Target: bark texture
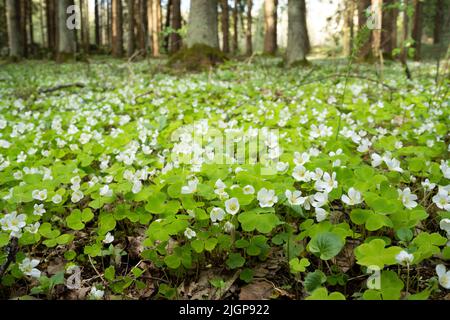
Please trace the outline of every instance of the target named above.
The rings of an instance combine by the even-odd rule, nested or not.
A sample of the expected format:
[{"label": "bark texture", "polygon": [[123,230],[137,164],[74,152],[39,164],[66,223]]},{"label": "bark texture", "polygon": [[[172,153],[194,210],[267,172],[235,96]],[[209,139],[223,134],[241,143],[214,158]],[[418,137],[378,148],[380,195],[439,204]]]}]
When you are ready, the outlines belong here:
[{"label": "bark texture", "polygon": [[230,52],[230,48],[229,43],[230,43],[229,38],[229,13],[228,0],[222,0],[220,1],[221,9],[221,16],[222,36],[222,50],[225,54]]},{"label": "bark texture", "polygon": [[217,0],[191,0],[189,18],[188,24],[187,45],[190,48],[197,44],[202,44],[214,48],[219,48],[218,27],[217,18],[218,20]]},{"label": "bark texture", "polygon": [[115,57],[122,57],[124,52],[123,51],[123,35],[122,4],[122,0],[112,0],[112,55]]},{"label": "bark texture", "polygon": [[286,55],[286,59],[287,65],[292,65],[296,63],[302,63],[306,62],[307,46],[307,33],[305,17],[306,18],[305,12],[306,7],[305,0],[288,0],[288,43]]},{"label": "bark texture", "polygon": [[264,47],[264,52],[271,55],[275,54],[277,50],[277,8],[278,0],[265,0],[264,5],[265,28]]},{"label": "bark texture", "polygon": [[57,14],[58,36],[58,45],[57,60],[61,62],[70,58],[75,52],[76,47],[75,38],[75,28],[68,28],[68,20],[69,16],[67,12],[68,7],[73,5],[73,0],[57,0]]},{"label": "bark texture", "polygon": [[[182,28],[181,5],[181,0],[172,0],[172,11],[171,24],[171,28],[176,31],[180,30]],[[178,32],[173,32],[170,36],[170,53],[174,53],[180,50],[180,49],[182,45],[182,39]]]},{"label": "bark texture", "polygon": [[24,45],[22,41],[20,23],[20,2],[15,0],[7,0],[6,2],[8,34],[9,54],[10,58],[20,58],[24,56]]}]

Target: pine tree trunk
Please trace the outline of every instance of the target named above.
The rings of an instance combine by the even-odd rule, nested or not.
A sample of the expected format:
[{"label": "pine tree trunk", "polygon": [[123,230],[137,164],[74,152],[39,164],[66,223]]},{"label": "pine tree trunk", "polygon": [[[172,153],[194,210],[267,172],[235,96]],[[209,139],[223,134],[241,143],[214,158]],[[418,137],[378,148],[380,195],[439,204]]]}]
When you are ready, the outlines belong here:
[{"label": "pine tree trunk", "polygon": [[62,62],[72,57],[75,52],[75,33],[73,28],[73,30],[67,27],[67,18],[68,20],[67,8],[73,4],[73,0],[57,0],[57,14],[58,36],[58,42],[57,61]]},{"label": "pine tree trunk", "polygon": [[381,32],[382,12],[382,6],[383,0],[372,0],[372,14],[375,15],[375,24],[379,24],[378,25],[374,25],[374,29],[372,31],[372,53],[374,58],[379,59],[381,54]]},{"label": "pine tree trunk", "polygon": [[414,59],[418,62],[421,58],[421,42],[423,31],[423,3],[419,0],[415,0],[414,4],[415,10],[414,17],[414,21],[412,35],[414,42],[413,46],[415,50],[414,55]]},{"label": "pine tree trunk", "polygon": [[264,49],[264,53],[272,55],[276,54],[277,48],[277,8],[278,0],[265,0],[264,5],[265,27]]},{"label": "pine tree trunk", "polygon": [[[181,5],[181,0],[172,0],[172,11],[171,28],[174,30],[178,31],[182,28]],[[175,32],[171,34],[170,39],[170,53],[174,53],[180,50],[180,49],[182,45],[182,39],[178,32]]]},{"label": "pine tree trunk", "polygon": [[9,43],[9,56],[14,59],[22,58],[24,55],[24,45],[22,41],[24,39],[21,37],[20,16],[21,11],[20,6],[20,2],[15,0],[6,0],[7,22],[8,35]]},{"label": "pine tree trunk", "polygon": [[[166,9],[165,24],[165,28],[166,30],[170,28],[171,24],[172,14],[173,1],[172,0],[168,0]],[[163,46],[165,51],[165,52],[169,52],[169,49],[170,35],[168,32],[164,38]]]},{"label": "pine tree trunk", "polygon": [[246,55],[250,56],[253,52],[252,35],[252,14],[253,4],[253,0],[247,0],[247,19],[246,38]]},{"label": "pine tree trunk", "polygon": [[112,9],[111,2],[112,1],[108,0],[106,2],[105,8],[106,14],[106,21],[107,21],[105,30],[106,36],[108,40],[108,48],[112,49]]},{"label": "pine tree trunk", "polygon": [[239,26],[238,27],[239,21],[239,12],[240,0],[235,0],[234,2],[233,15],[233,34],[232,49],[233,53],[237,53],[238,49],[238,42],[239,38],[238,34]]},{"label": "pine tree trunk", "polygon": [[100,47],[107,46],[107,38],[105,35],[104,25],[105,23],[105,18],[104,9],[103,0],[100,0],[99,9],[99,23],[100,41]]},{"label": "pine tree trunk", "polygon": [[147,0],[147,18],[148,32],[147,34],[148,42],[151,54],[153,55],[153,26],[154,28],[153,21],[153,0]]},{"label": "pine tree trunk", "polygon": [[101,1],[102,4],[100,8],[100,22],[101,42],[102,46],[108,48],[109,42],[108,36],[108,32],[106,28],[105,27],[107,24],[108,23],[107,18],[107,14],[104,1]]},{"label": "pine tree trunk", "polygon": [[82,26],[81,35],[81,40],[84,53],[88,55],[90,47],[89,30],[89,17],[88,4],[88,0],[80,0],[81,18],[81,28]]},{"label": "pine tree trunk", "polygon": [[29,41],[32,48],[34,44],[34,26],[32,17],[33,15],[33,7],[32,9],[33,2],[32,0],[28,0],[27,5],[27,15],[28,23]]},{"label": "pine tree trunk", "polygon": [[42,46],[47,49],[47,45],[45,33],[44,10],[44,0],[40,0],[39,6],[40,4],[39,16],[40,20],[41,38]]},{"label": "pine tree trunk", "polygon": [[355,4],[355,0],[345,0],[344,16],[343,39],[343,49],[344,55],[348,57],[351,55],[353,46],[354,36],[354,24]]},{"label": "pine tree trunk", "polygon": [[187,42],[187,46],[191,47],[197,44],[202,44],[210,47],[219,49],[218,26],[218,20],[217,0],[191,0],[188,27]]},{"label": "pine tree trunk", "polygon": [[161,21],[161,5],[160,0],[153,0],[152,7],[152,13],[153,17],[152,20],[153,24],[152,31],[152,52],[154,57],[158,57],[160,54],[160,43]]},{"label": "pine tree trunk", "polygon": [[134,19],[135,13],[135,5],[134,0],[127,0],[128,6],[128,30],[129,28],[128,42],[127,53],[128,57],[130,57],[134,54],[135,50],[135,17]]},{"label": "pine tree trunk", "polygon": [[306,21],[304,21],[306,17],[305,12],[306,7],[305,0],[288,0],[288,42],[286,54],[286,62],[288,66],[292,65],[296,63],[306,63],[307,46],[307,36]]},{"label": "pine tree trunk", "polygon": [[230,50],[229,45],[229,13],[228,0],[222,0],[220,1],[221,11],[221,16],[222,36],[222,51],[225,53],[229,53]]},{"label": "pine tree trunk", "polygon": [[137,10],[136,11],[136,19],[137,39],[138,47],[140,52],[144,55],[145,55],[146,51],[146,43],[145,39],[146,35],[146,28],[145,26],[146,24],[144,20],[144,1],[146,0],[137,0],[136,5]]},{"label": "pine tree trunk", "polygon": [[382,30],[381,45],[384,57],[388,59],[392,59],[392,52],[397,46],[397,28],[398,8],[396,8],[396,0],[384,0],[383,7]]},{"label": "pine tree trunk", "polygon": [[304,46],[306,50],[306,54],[308,54],[311,50],[311,45],[308,31],[307,22],[307,14],[306,1],[300,1],[300,5],[302,6],[302,11],[301,9],[302,15],[302,20],[301,18],[302,24],[302,29],[305,30]]},{"label": "pine tree trunk", "polygon": [[402,41],[402,51],[400,57],[400,59],[404,64],[407,60],[408,56],[408,52],[407,43],[409,36],[409,17],[408,12],[409,0],[405,0],[404,8],[402,14],[403,20]]},{"label": "pine tree trunk", "polygon": [[123,33],[122,10],[122,0],[112,0],[112,56],[119,58],[123,56]]},{"label": "pine tree trunk", "polygon": [[54,56],[56,52],[56,0],[46,0],[46,10],[47,32],[47,39],[48,47]]},{"label": "pine tree trunk", "polygon": [[1,0],[0,5],[0,49],[8,46],[8,37],[7,32],[8,34],[7,27],[7,15],[6,0]]},{"label": "pine tree trunk", "polygon": [[95,43],[98,49],[101,45],[101,39],[100,20],[100,0],[96,0],[95,3],[95,8],[94,12],[95,20]]},{"label": "pine tree trunk", "polygon": [[22,40],[24,55],[26,58],[28,55],[28,34],[27,30],[28,20],[28,0],[16,0],[21,3],[20,4],[20,13],[19,17],[20,21],[20,35],[22,38]]}]

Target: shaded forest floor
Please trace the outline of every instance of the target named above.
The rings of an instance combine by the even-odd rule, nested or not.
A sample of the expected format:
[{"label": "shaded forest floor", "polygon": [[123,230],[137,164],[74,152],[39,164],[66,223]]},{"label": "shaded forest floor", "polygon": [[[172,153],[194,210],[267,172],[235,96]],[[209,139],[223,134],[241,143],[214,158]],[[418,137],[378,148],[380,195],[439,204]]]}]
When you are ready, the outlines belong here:
[{"label": "shaded forest floor", "polygon": [[[450,218],[449,209],[438,207],[433,199],[441,185],[448,193],[449,111],[449,61],[442,61],[437,75],[436,62],[410,63],[412,81],[407,80],[402,65],[387,62],[383,69],[367,64],[348,65],[346,60],[313,60],[311,67],[288,69],[280,67],[281,59],[255,57],[237,62],[231,61],[203,73],[187,74],[167,69],[165,59],[129,63],[97,56],[88,63],[59,64],[33,61],[0,65],[0,218],[4,219],[0,233],[0,249],[9,246],[8,213],[25,214],[26,225],[20,230],[18,251],[2,279],[0,297],[30,299],[267,299],[344,298],[351,299],[448,298],[448,291],[440,287],[435,268],[437,264],[449,265],[450,253],[446,231],[440,221]],[[282,165],[266,177],[261,174],[259,165],[241,164],[199,165],[192,161],[182,162],[179,148],[191,128],[202,131],[214,127],[232,133],[236,143],[251,127],[278,129]],[[387,254],[392,254],[381,263],[381,277],[387,287],[367,288],[367,267],[380,264],[376,257]],[[285,190],[297,190],[312,197],[300,205],[289,201]],[[263,189],[274,190],[277,198],[273,206],[263,206],[258,193]],[[341,200],[352,188],[359,190],[365,201],[350,205]],[[26,257],[38,260],[39,277],[31,276],[22,265]],[[407,188],[419,197],[411,209],[396,192]],[[409,267],[395,261],[402,248],[415,256]],[[327,194],[327,201],[315,209],[305,204],[318,193]],[[337,239],[314,251],[312,243],[323,234]],[[330,188],[317,186],[325,177],[337,173],[336,184]],[[294,171],[300,166],[311,172],[311,179],[297,179]],[[209,214],[213,208],[221,208],[227,212],[222,221]],[[226,200],[232,198],[239,202],[238,214],[233,214]],[[437,185],[432,191],[423,188],[425,179]],[[374,165],[374,154],[384,157],[385,164]],[[363,245],[377,247],[382,242],[382,251],[367,250]],[[322,208],[328,213],[322,220],[317,209]],[[254,187],[254,194],[241,191],[248,186]],[[192,192],[184,193],[182,188],[193,185]],[[0,255],[0,265],[7,260],[6,255]],[[71,283],[77,276],[80,284]],[[368,222],[371,213],[375,223]]]}]

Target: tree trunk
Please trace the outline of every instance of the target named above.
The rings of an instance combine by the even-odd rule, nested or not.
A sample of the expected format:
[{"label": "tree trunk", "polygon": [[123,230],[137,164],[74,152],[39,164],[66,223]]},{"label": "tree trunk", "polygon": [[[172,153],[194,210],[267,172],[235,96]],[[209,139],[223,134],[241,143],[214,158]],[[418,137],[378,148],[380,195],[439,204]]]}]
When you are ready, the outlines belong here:
[{"label": "tree trunk", "polygon": [[253,4],[253,0],[247,0],[247,19],[246,38],[246,55],[250,56],[253,52],[252,35],[252,14]]},{"label": "tree trunk", "polygon": [[41,39],[42,45],[45,49],[47,46],[45,33],[44,10],[44,0],[40,0],[39,7],[40,5],[39,16],[40,23]]},{"label": "tree trunk", "polygon": [[[171,25],[172,13],[173,2],[172,0],[168,0],[166,9],[165,24],[165,30],[167,30],[169,29]],[[171,34],[167,33],[164,38],[163,46],[165,51],[165,52],[169,52],[170,35]]]},{"label": "tree trunk", "polygon": [[84,53],[88,55],[90,47],[89,28],[89,17],[88,0],[80,0],[81,4],[80,3],[81,13],[81,24],[82,28],[81,33],[82,45]]},{"label": "tree trunk", "polygon": [[55,0],[46,0],[46,10],[47,32],[47,39],[48,47],[53,54],[55,54],[56,50],[56,5]]},{"label": "tree trunk", "polygon": [[154,28],[153,19],[153,0],[147,0],[147,19],[148,31],[147,35],[149,47],[152,54],[153,56],[153,26]]},{"label": "tree trunk", "polygon": [[27,5],[27,13],[28,25],[29,41],[31,46],[33,47],[34,43],[34,26],[32,17],[33,15],[33,10],[32,5],[33,7],[33,2],[32,0],[28,0]]},{"label": "tree trunk", "polygon": [[161,5],[160,0],[153,0],[152,5],[152,20],[153,24],[152,29],[152,53],[154,57],[158,57],[160,54],[160,44],[161,22]]},{"label": "tree trunk", "polygon": [[307,46],[307,36],[306,21],[304,21],[306,16],[304,11],[306,8],[305,0],[288,0],[288,42],[286,54],[286,61],[289,66],[295,63],[306,63]]},{"label": "tree trunk", "polygon": [[372,32],[367,26],[368,21],[366,15],[366,11],[371,5],[371,0],[359,0],[358,3],[358,29],[360,40],[358,55],[360,60],[366,60],[370,57],[371,53]]},{"label": "tree trunk", "polygon": [[379,59],[381,54],[381,32],[382,12],[382,6],[383,0],[372,0],[372,14],[374,15],[375,19],[374,28],[372,31],[372,53],[374,58]]},{"label": "tree trunk", "polygon": [[344,17],[343,40],[343,49],[344,55],[348,57],[351,56],[352,52],[354,37],[354,24],[355,4],[355,0],[345,0]]},{"label": "tree trunk", "polygon": [[443,28],[442,27],[444,23],[444,21],[445,5],[444,0],[437,0],[436,3],[435,15],[434,36],[433,38],[434,44],[439,44],[441,41],[441,37]]},{"label": "tree trunk", "polygon": [[20,35],[22,38],[23,49],[24,55],[26,58],[28,55],[28,34],[27,30],[28,20],[28,0],[16,0],[20,2],[20,13],[19,17],[20,21]]},{"label": "tree trunk", "polygon": [[265,27],[264,51],[267,54],[273,55],[276,54],[277,48],[277,8],[278,0],[265,0],[264,5]]},{"label": "tree trunk", "polygon": [[[178,31],[182,28],[181,5],[181,0],[172,0],[172,11],[171,28],[176,31]],[[180,50],[180,49],[182,45],[182,39],[178,32],[173,32],[170,37],[170,53],[174,53]]]},{"label": "tree trunk", "polygon": [[112,56],[119,58],[123,56],[123,33],[122,10],[122,0],[112,0]]},{"label": "tree trunk", "polygon": [[7,12],[6,4],[6,0],[1,0],[0,5],[0,49],[1,49],[8,46],[7,39],[7,20],[6,16]]},{"label": "tree trunk", "polygon": [[145,0],[137,0],[136,7],[138,10],[135,11],[136,17],[137,39],[138,47],[140,52],[145,55],[146,51],[146,26],[145,17],[144,13],[146,12],[144,9],[144,4]]},{"label": "tree trunk", "polygon": [[392,54],[393,50],[397,47],[397,27],[398,9],[396,6],[396,0],[384,0],[383,7],[382,30],[381,41],[381,45],[384,57],[388,59],[392,59]]},{"label": "tree trunk", "polygon": [[95,18],[95,43],[98,49],[101,45],[101,39],[100,20],[100,12],[99,14],[100,6],[100,0],[96,0],[95,3],[95,8],[94,12]]},{"label": "tree trunk", "polygon": [[100,23],[101,41],[101,45],[107,48],[109,44],[108,45],[109,40],[108,37],[108,33],[105,27],[105,24],[106,26],[108,22],[107,19],[107,13],[106,13],[104,0],[102,0],[100,10],[99,8],[100,19]]},{"label": "tree trunk", "polygon": [[106,2],[105,8],[106,14],[106,24],[105,33],[108,43],[108,48],[112,49],[112,11],[111,2],[112,1],[108,0]]},{"label": "tree trunk", "polygon": [[128,6],[128,23],[129,29],[128,42],[127,53],[128,57],[130,57],[134,54],[135,50],[135,17],[134,19],[135,13],[135,7],[134,0],[127,0]]},{"label": "tree trunk", "polygon": [[311,45],[308,31],[307,22],[307,14],[306,1],[300,1],[300,5],[302,6],[302,11],[301,9],[302,15],[302,20],[301,18],[302,23],[302,27],[305,31],[304,46],[306,50],[306,54],[308,54],[311,50]]},{"label": "tree trunk", "polygon": [[408,14],[409,0],[405,0],[402,17],[403,15],[403,20],[402,41],[402,51],[400,57],[402,64],[406,62],[408,57],[408,53],[407,42],[409,38],[409,16]]},{"label": "tree trunk", "polygon": [[222,0],[220,1],[221,11],[221,16],[222,36],[222,51],[225,53],[229,53],[230,50],[229,45],[229,13],[228,0]]},{"label": "tree trunk", "polygon": [[103,1],[105,0],[99,0],[98,5],[99,23],[100,44],[100,47],[106,46],[107,40],[104,34],[104,14]]},{"label": "tree trunk", "polygon": [[187,45],[189,48],[197,44],[202,44],[210,47],[219,49],[218,26],[218,20],[217,0],[191,0],[188,26],[187,41]]},{"label": "tree trunk", "polygon": [[6,2],[7,20],[7,24],[9,44],[9,56],[14,59],[22,58],[24,55],[24,45],[22,41],[23,39],[20,34],[21,33],[20,22],[20,12],[21,14],[20,2],[15,0],[7,0]]},{"label": "tree trunk", "polygon": [[233,53],[237,53],[238,49],[238,43],[239,39],[238,35],[239,25],[238,27],[239,21],[239,12],[240,0],[235,0],[234,2],[233,15],[233,34],[232,49]]},{"label": "tree trunk", "polygon": [[67,8],[73,4],[73,0],[57,0],[57,14],[58,36],[58,42],[57,61],[62,62],[66,60],[72,56],[75,52],[75,33],[73,29],[67,27],[67,18],[68,20]]},{"label": "tree trunk", "polygon": [[414,55],[414,59],[418,62],[421,58],[421,42],[423,31],[423,5],[422,1],[418,0],[415,0],[414,5],[415,9],[414,12],[414,21],[412,35],[414,42],[413,46],[415,50]]}]

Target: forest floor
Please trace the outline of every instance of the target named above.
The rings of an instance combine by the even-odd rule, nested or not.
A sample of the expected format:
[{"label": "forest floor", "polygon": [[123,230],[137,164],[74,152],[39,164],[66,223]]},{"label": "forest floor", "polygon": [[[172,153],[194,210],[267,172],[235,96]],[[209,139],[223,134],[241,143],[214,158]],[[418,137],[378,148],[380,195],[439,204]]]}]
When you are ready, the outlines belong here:
[{"label": "forest floor", "polygon": [[[59,64],[33,61],[0,65],[0,297],[24,299],[417,299],[449,299],[450,267],[449,142],[449,61],[441,61],[438,74],[436,62],[409,64],[413,80],[408,80],[401,64],[387,62],[382,69],[374,65],[349,64],[344,60],[314,60],[310,68],[280,68],[281,59],[253,57],[250,61],[230,62],[201,73],[187,74],[169,70],[164,59],[131,63],[99,57],[87,63]],[[222,147],[226,141],[242,152],[213,145],[217,140]],[[260,139],[254,150],[249,146],[256,137]]]}]

